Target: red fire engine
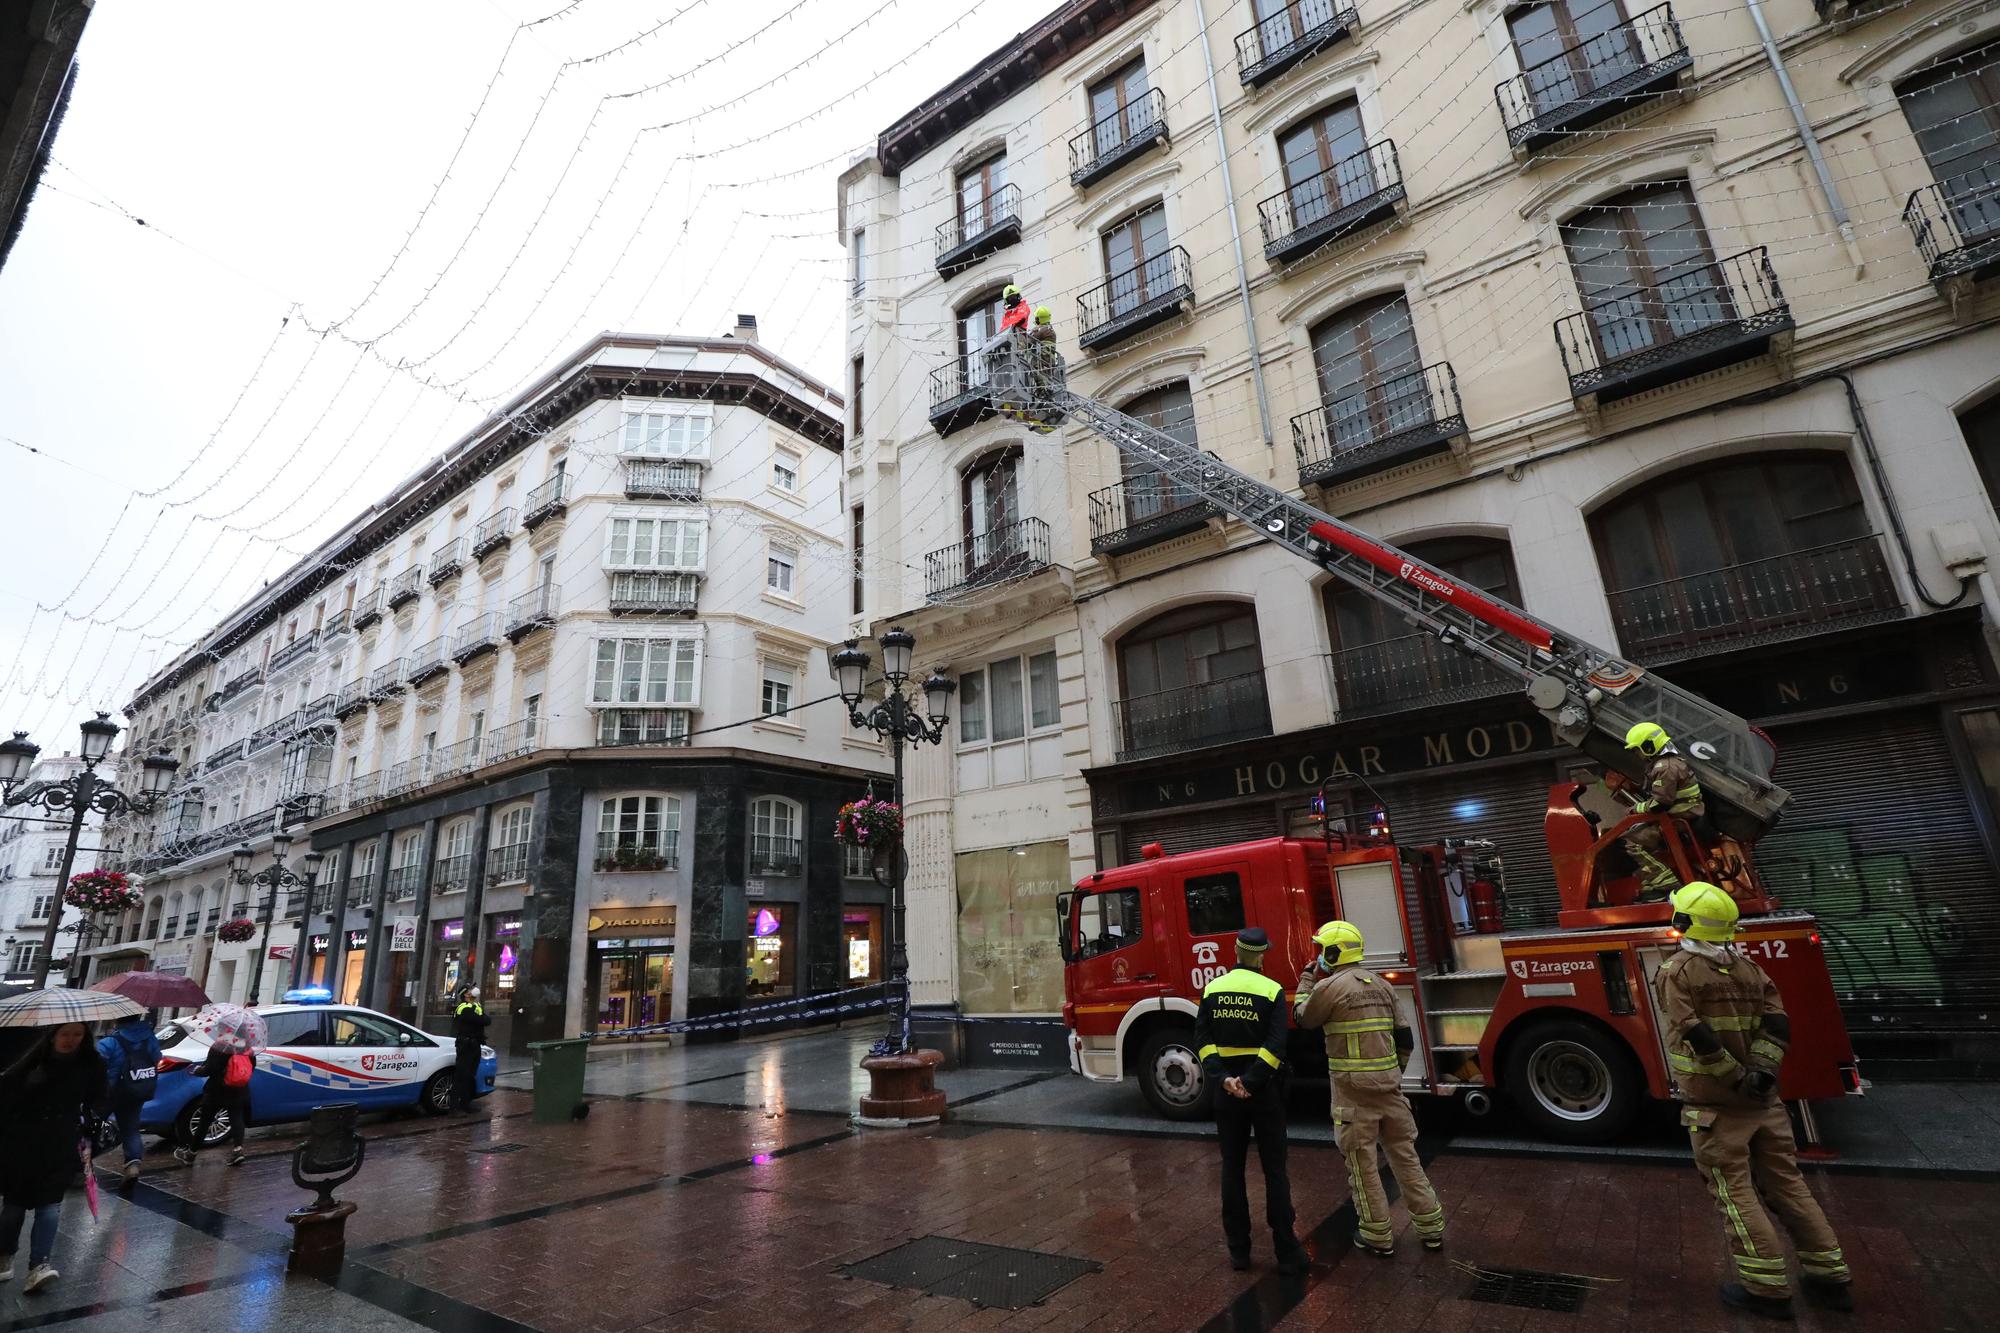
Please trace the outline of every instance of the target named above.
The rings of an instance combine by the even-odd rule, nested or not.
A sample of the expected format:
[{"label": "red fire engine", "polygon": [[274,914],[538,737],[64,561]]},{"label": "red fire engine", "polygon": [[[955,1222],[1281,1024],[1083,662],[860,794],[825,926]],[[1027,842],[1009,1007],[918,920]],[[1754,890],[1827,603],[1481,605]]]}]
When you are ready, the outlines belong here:
[{"label": "red fire engine", "polygon": [[[1745,916],[1741,942],[1773,975],[1793,1016],[1794,1043],[1780,1074],[1783,1096],[1804,1101],[1858,1091],[1860,1082],[1812,917],[1779,909],[1758,878],[1750,849],[1779,818],[1789,795],[1771,778],[1776,752],[1768,738],[1738,717],[1621,658],[1482,592],[1135,418],[1067,388],[1061,360],[1013,331],[987,347],[990,392],[996,409],[1045,427],[1071,418],[1171,482],[1391,608],[1422,630],[1512,676],[1557,734],[1605,767],[1605,781],[1552,788],[1544,828],[1562,903],[1553,929],[1500,933],[1501,867],[1490,846],[1473,840],[1400,847],[1385,819],[1357,832],[1329,829],[1321,840],[1282,838],[1167,856],[1152,847],[1140,863],[1097,872],[1062,897],[1060,926],[1072,1068],[1106,1082],[1136,1071],[1149,1100],[1170,1116],[1203,1115],[1208,1101],[1190,1039],[1200,989],[1230,964],[1231,937],[1242,925],[1262,926],[1273,939],[1265,970],[1292,990],[1315,953],[1309,935],[1326,919],[1352,920],[1368,940],[1366,960],[1397,988],[1405,1020],[1418,1038],[1405,1086],[1461,1098],[1476,1112],[1500,1090],[1548,1134],[1585,1142],[1613,1135],[1646,1097],[1672,1096],[1650,981],[1676,944],[1665,902],[1643,903],[1620,840],[1639,824],[1654,823],[1681,881],[1704,878],[1729,890]],[[1644,760],[1623,745],[1627,729],[1641,721],[1662,725],[1698,775],[1708,808],[1697,824],[1620,803],[1615,792],[1644,775]]]}]

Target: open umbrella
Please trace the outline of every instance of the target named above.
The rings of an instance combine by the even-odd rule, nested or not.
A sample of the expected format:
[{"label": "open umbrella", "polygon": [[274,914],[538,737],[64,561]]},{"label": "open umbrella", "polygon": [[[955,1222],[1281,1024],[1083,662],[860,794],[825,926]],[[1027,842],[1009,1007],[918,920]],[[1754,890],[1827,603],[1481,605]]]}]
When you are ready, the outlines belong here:
[{"label": "open umbrella", "polygon": [[210,1045],[230,1052],[259,1050],[268,1045],[268,1029],[263,1017],[252,1010],[235,1004],[211,1004],[193,1016],[188,1025],[192,1031],[206,1039]]},{"label": "open umbrella", "polygon": [[127,997],[93,990],[77,990],[65,988],[47,988],[28,992],[0,1001],[0,1028],[50,1027],[70,1023],[89,1023],[143,1013],[145,1006]]},{"label": "open umbrella", "polygon": [[124,996],[147,1008],[193,1008],[208,1005],[211,1001],[200,985],[184,976],[148,971],[129,971],[111,976],[94,984],[90,989]]}]

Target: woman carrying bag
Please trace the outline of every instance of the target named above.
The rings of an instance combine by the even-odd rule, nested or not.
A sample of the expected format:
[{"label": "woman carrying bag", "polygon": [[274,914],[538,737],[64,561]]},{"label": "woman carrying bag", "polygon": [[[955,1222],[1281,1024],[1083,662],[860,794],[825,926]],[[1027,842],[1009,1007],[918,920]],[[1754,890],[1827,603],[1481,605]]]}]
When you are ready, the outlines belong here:
[{"label": "woman carrying bag", "polygon": [[0,1076],[0,1282],[13,1278],[21,1230],[29,1214],[33,1213],[28,1264],[23,1291],[34,1292],[59,1277],[52,1263],[63,1196],[81,1167],[79,1148],[88,1116],[102,1112],[106,1098],[105,1066],[83,1023],[66,1023],[44,1031],[34,1049]]}]

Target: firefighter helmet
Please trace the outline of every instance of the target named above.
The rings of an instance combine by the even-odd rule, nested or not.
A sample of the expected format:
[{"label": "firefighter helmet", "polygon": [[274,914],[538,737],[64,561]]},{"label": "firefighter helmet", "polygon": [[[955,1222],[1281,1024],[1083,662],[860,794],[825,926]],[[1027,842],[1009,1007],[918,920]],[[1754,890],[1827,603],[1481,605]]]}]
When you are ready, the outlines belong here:
[{"label": "firefighter helmet", "polygon": [[1338,966],[1356,962],[1362,957],[1364,950],[1364,939],[1361,931],[1351,923],[1343,920],[1325,922],[1314,934],[1312,938],[1333,965]]},{"label": "firefighter helmet", "polygon": [[1035,308],[1034,318],[1036,325],[1050,325],[1052,321],[1052,313],[1046,305]]},{"label": "firefighter helmet", "polygon": [[1674,911],[1672,925],[1688,938],[1715,943],[1727,943],[1735,935],[1739,914],[1738,904],[1726,891],[1708,882],[1694,881],[1673,893],[1671,900]]},{"label": "firefighter helmet", "polygon": [[1643,755],[1650,758],[1658,755],[1671,744],[1671,739],[1662,727],[1653,722],[1641,722],[1631,726],[1626,735],[1626,749],[1637,749]]},{"label": "firefighter helmet", "polygon": [[1003,291],[1003,299],[1010,304],[1022,298],[1022,292],[1018,285],[1008,284]]}]

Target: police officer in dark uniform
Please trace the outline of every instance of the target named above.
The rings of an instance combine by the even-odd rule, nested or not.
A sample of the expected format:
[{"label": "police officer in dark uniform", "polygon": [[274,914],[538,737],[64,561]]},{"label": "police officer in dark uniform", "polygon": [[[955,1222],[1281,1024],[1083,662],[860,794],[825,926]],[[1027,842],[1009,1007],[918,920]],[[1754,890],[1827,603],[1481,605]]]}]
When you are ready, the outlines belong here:
[{"label": "police officer in dark uniform", "polygon": [[1235,940],[1236,967],[1207,984],[1197,1016],[1195,1043],[1204,1074],[1213,1092],[1222,1160],[1222,1207],[1224,1231],[1233,1269],[1249,1268],[1251,1232],[1245,1173],[1249,1143],[1254,1133],[1265,1182],[1266,1216],[1272,1231],[1279,1272],[1292,1274],[1306,1271],[1307,1255],[1295,1235],[1286,1159],[1285,1066],[1287,1007],[1282,987],[1260,970],[1270,940],[1261,928],[1240,930]]},{"label": "police officer in dark uniform", "polygon": [[490,1022],[480,1001],[480,989],[474,986],[462,988],[454,1014],[455,1060],[452,1096],[452,1108],[455,1113],[469,1113],[475,1096],[477,1075],[485,1032]]}]

